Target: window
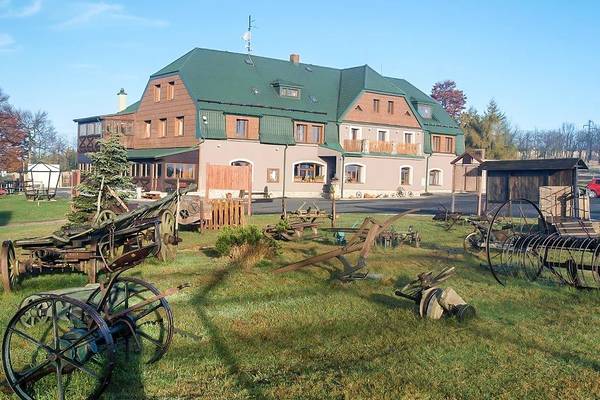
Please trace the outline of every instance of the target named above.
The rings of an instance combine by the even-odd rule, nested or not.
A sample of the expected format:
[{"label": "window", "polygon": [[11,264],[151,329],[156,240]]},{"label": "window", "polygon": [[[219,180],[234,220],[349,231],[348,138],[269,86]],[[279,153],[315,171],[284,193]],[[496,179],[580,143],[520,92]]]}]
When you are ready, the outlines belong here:
[{"label": "window", "polygon": [[167,119],[165,118],[161,119],[160,120],[160,135],[161,137],[165,137],[167,134]]},{"label": "window", "polygon": [[191,179],[189,180],[195,179],[195,164],[171,163],[166,163],[166,178],[175,179],[179,178],[180,179]]},{"label": "window", "polygon": [[282,87],[281,86],[279,90],[281,98],[282,97],[299,98],[300,96],[300,89],[296,88]]},{"label": "window", "polygon": [[252,165],[249,161],[241,160],[234,160],[236,161],[231,161],[230,164],[232,166],[252,166]]},{"label": "window", "polygon": [[135,163],[135,162],[130,165],[130,176],[137,177],[149,177],[150,175],[150,168],[151,164],[147,163]]},{"label": "window", "polygon": [[246,119],[236,119],[236,131],[235,129],[236,138],[247,138],[248,136],[248,120]]},{"label": "window", "polygon": [[412,177],[411,170],[412,168],[408,166],[404,166],[406,167],[401,167],[400,174],[400,185],[408,185],[412,184]]},{"label": "window", "polygon": [[161,98],[161,85],[159,84],[155,85],[154,86],[154,100],[155,102],[159,102]]},{"label": "window", "polygon": [[348,164],[345,168],[345,183],[365,183],[365,170],[364,166],[357,164]]},{"label": "window", "polygon": [[405,132],[404,135],[404,143],[407,144],[412,144],[413,142],[413,133],[409,132]]},{"label": "window", "polygon": [[388,111],[387,109],[388,114],[393,114],[394,112],[394,102],[392,101],[388,101]]},{"label": "window", "polygon": [[298,124],[296,125],[295,138],[296,142],[305,143],[306,141],[306,135],[307,125],[302,124]]},{"label": "window", "polygon": [[324,166],[320,164],[309,162],[303,162],[294,165],[294,182],[301,183],[323,183],[325,179],[324,174]]},{"label": "window", "polygon": [[151,135],[151,122],[150,120],[146,120],[145,122],[144,120],[145,126],[145,128],[144,137],[149,138]]},{"label": "window", "polygon": [[350,135],[351,133],[350,139],[353,140],[360,140],[360,129],[358,128],[351,128],[351,130]]},{"label": "window", "polygon": [[174,98],[175,82],[173,81],[169,82],[168,83],[167,92],[167,96],[168,100],[173,100]]},{"label": "window", "polygon": [[454,137],[450,136],[434,135],[432,137],[432,151],[440,153],[454,153],[455,150]]},{"label": "window", "polygon": [[321,143],[323,142],[322,137],[323,127],[318,125],[313,125],[311,128],[311,133],[310,142],[313,143]]},{"label": "window", "polygon": [[85,136],[87,133],[86,128],[86,124],[84,124],[80,123],[78,127],[78,132],[79,136]]},{"label": "window", "polygon": [[419,113],[423,118],[430,119],[432,118],[432,109],[431,105],[423,104],[418,104],[418,111]]},{"label": "window", "polygon": [[377,135],[378,142],[379,141],[387,141],[387,137],[388,133],[386,130],[378,130]]},{"label": "window", "polygon": [[443,171],[435,169],[437,170],[430,170],[429,175],[429,185],[434,186],[438,186],[442,185],[442,172]]},{"label": "window", "polygon": [[373,111],[375,112],[379,112],[379,103],[380,103],[379,99],[373,99]]},{"label": "window", "polygon": [[279,177],[280,173],[278,168],[268,168],[267,171],[267,182],[270,183],[279,183]]},{"label": "window", "polygon": [[177,117],[176,122],[176,135],[179,136],[183,136],[184,134],[184,118],[182,115],[181,117]]}]

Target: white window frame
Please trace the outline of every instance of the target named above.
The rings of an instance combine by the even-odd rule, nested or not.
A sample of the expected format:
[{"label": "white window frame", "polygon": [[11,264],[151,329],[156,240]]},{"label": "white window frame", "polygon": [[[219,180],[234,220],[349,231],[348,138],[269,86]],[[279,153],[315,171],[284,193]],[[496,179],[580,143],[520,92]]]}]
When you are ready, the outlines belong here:
[{"label": "white window frame", "polygon": [[[432,168],[428,170],[428,171],[426,179],[427,179],[428,186],[432,186],[437,187],[443,186],[444,182],[444,172],[442,169],[438,168]],[[434,171],[439,171],[440,175],[440,181],[439,185],[433,185],[430,181],[430,173]]]},{"label": "white window frame", "polygon": [[349,126],[348,129],[348,139],[353,141],[352,134],[353,129],[357,129],[358,131],[358,138],[355,140],[362,140],[363,137],[362,132],[362,127],[354,126]]},{"label": "white window frame", "polygon": [[[403,132],[402,143],[404,144],[415,144],[416,142],[416,133],[414,132],[409,131],[405,131]],[[406,142],[406,135],[409,134],[413,140],[409,143],[410,142]]]},{"label": "white window frame", "polygon": [[322,183],[318,182],[314,182],[313,184],[326,184],[327,180],[327,164],[320,161],[312,160],[302,160],[300,161],[294,161],[292,164],[292,168],[290,176],[291,180],[291,183],[301,183],[299,182],[295,182],[295,166],[299,164],[305,163],[309,163],[318,164],[322,166],[322,168],[324,180]]},{"label": "white window frame", "polygon": [[[365,164],[354,162],[349,162],[344,164],[343,173],[344,184],[365,184],[366,182],[366,174],[367,168]],[[353,165],[361,167],[361,173],[359,177],[359,181],[357,182],[348,183],[345,181],[346,177],[346,167]]]},{"label": "white window frame", "polygon": [[390,133],[389,129],[382,129],[378,128],[376,129],[377,141],[381,141],[379,139],[379,132],[385,132],[384,137],[384,142],[390,142]]},{"label": "white window frame", "polygon": [[[402,186],[412,186],[414,181],[414,167],[410,165],[401,165],[399,168],[399,184]],[[409,181],[407,185],[403,185],[402,182],[402,169],[404,168],[408,168],[409,170]]]},{"label": "white window frame", "polygon": [[176,117],[176,127],[175,136],[179,137],[183,137],[185,133],[185,116],[180,116]]},{"label": "white window frame", "polygon": [[144,128],[144,138],[150,138],[152,134],[152,121],[150,120],[145,120],[144,123],[145,123]]},{"label": "white window frame", "polygon": [[160,126],[159,127],[160,133],[160,137],[166,137],[168,132],[168,119],[166,118],[160,118],[159,121]]}]

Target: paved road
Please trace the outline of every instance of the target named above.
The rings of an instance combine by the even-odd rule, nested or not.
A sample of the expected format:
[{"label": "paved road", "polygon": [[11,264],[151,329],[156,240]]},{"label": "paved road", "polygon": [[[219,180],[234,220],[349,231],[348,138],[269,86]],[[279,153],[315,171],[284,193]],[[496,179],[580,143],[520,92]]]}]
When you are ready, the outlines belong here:
[{"label": "paved road", "polygon": [[[400,199],[380,199],[358,200],[338,200],[336,203],[337,213],[395,213],[401,210],[416,208],[420,209],[419,213],[426,214],[434,214],[442,204],[450,210],[451,200],[450,194],[439,194],[437,195]],[[270,201],[260,199],[253,201],[253,212],[256,214],[277,214],[281,212],[281,199],[274,199]],[[476,212],[476,195],[464,194],[456,195],[456,210],[464,213],[471,214]],[[305,201],[307,206],[316,203],[320,209],[329,211],[331,207],[331,200],[321,199],[309,199],[287,198],[288,210],[295,210]],[[592,199],[592,218],[596,219],[600,219],[600,198]]]}]

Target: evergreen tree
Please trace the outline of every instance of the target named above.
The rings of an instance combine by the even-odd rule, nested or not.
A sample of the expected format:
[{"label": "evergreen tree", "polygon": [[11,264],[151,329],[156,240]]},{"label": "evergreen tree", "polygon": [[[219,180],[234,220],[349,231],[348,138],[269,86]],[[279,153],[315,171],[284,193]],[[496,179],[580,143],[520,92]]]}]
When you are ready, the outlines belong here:
[{"label": "evergreen tree", "polygon": [[80,185],[76,188],[78,194],[71,201],[71,212],[67,215],[69,224],[74,225],[90,223],[96,215],[98,194],[102,186],[101,209],[115,211],[120,209],[117,199],[108,193],[108,186],[117,194],[120,199],[124,200],[131,196],[134,189],[131,179],[127,174],[129,170],[129,163],[127,159],[127,149],[121,144],[121,135],[113,134],[106,139],[100,140],[100,151],[90,154],[92,165],[91,171],[82,176]]},{"label": "evergreen tree", "polygon": [[508,159],[517,157],[517,149],[513,139],[513,132],[504,113],[499,108],[496,102],[492,98],[482,116],[473,107],[461,115],[461,125],[465,134],[465,143],[467,147],[471,148],[486,149],[486,158],[493,159]]}]

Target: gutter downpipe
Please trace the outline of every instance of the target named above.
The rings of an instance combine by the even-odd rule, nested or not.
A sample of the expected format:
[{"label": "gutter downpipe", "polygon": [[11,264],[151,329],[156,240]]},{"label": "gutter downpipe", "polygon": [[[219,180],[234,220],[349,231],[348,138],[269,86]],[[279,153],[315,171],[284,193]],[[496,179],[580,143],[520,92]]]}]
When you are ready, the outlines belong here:
[{"label": "gutter downpipe", "polygon": [[432,154],[430,153],[429,153],[426,158],[426,162],[425,181],[425,194],[428,195],[429,193],[429,160]]},{"label": "gutter downpipe", "polygon": [[341,187],[340,192],[341,190],[340,197],[340,198],[344,198],[344,193],[345,173],[345,156],[343,152],[341,158],[342,161],[340,177],[341,177]]},{"label": "gutter downpipe", "polygon": [[282,197],[282,212],[283,218],[287,218],[286,193],[286,182],[287,176],[286,172],[287,160],[287,150],[289,145],[285,144],[283,160],[283,176]]}]

